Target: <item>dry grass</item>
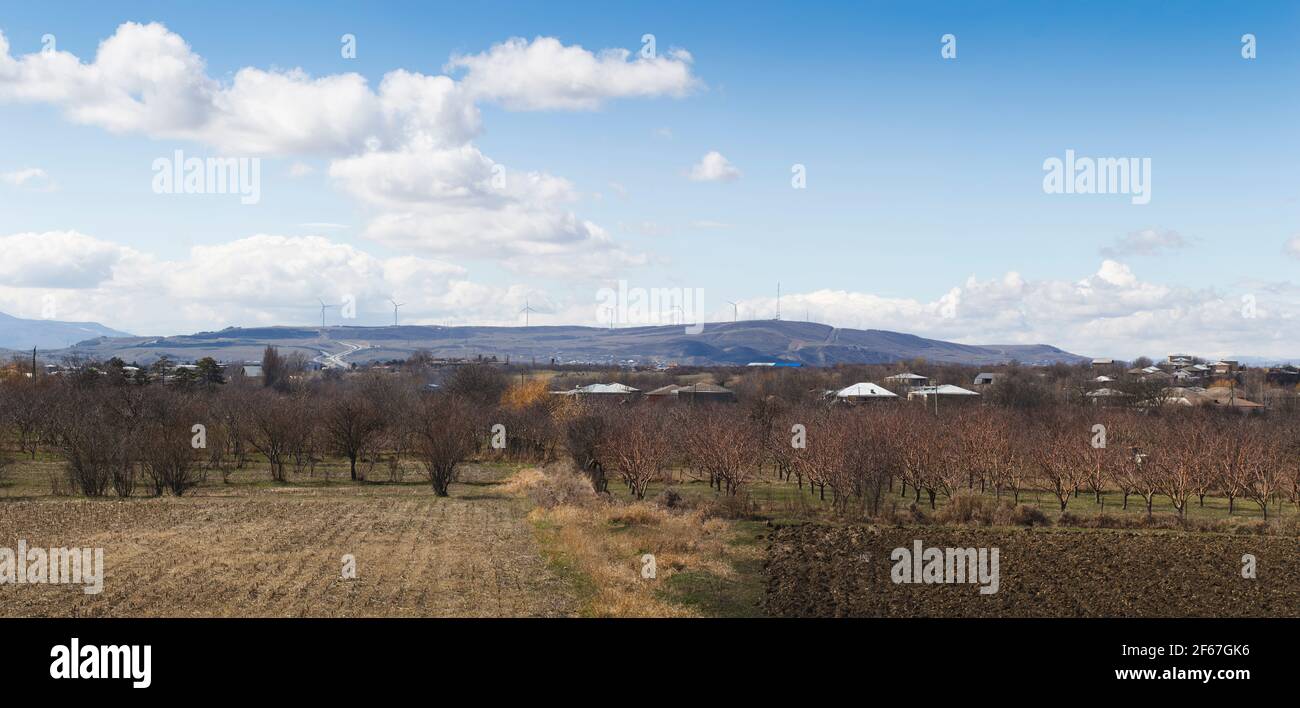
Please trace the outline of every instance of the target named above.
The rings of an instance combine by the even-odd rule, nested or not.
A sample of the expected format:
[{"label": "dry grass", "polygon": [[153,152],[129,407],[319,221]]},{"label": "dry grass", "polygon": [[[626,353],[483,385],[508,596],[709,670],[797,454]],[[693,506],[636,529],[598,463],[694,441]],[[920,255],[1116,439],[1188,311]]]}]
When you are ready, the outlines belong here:
[{"label": "dry grass", "polygon": [[[101,595],[87,596],[74,586],[0,586],[0,616],[560,616],[576,612],[574,589],[547,565],[526,518],[528,504],[501,489],[500,481],[509,470],[488,466],[470,466],[450,498],[435,499],[429,484],[285,486],[207,484],[185,498],[91,500],[51,497],[43,469],[35,469],[23,492],[45,488],[42,496],[12,493],[0,499],[0,546],[13,548],[20,537],[31,545],[104,548],[106,584]],[[340,578],[345,553],[356,557],[358,578]]]},{"label": "dry grass", "polygon": [[[512,490],[538,500],[566,499],[563,503],[540,504],[529,514],[555,563],[580,577],[586,592],[584,613],[599,617],[696,617],[696,610],[674,601],[666,590],[674,575],[690,570],[722,578],[734,577],[734,562],[759,559],[763,551],[755,546],[733,543],[736,534],[729,522],[708,516],[701,510],[673,511],[649,502],[621,503],[596,496],[586,484],[587,494],[572,493],[576,480],[586,485],[585,480],[559,464],[544,470],[530,469],[522,471],[513,479]],[[654,555],[655,578],[643,578],[643,555]]]}]

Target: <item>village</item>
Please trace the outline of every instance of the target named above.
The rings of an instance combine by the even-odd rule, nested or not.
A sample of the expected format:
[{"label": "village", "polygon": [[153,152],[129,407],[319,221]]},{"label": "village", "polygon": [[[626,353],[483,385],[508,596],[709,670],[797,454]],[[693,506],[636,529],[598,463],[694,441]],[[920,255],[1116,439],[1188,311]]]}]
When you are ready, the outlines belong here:
[{"label": "village", "polygon": [[1210,360],[1178,352],[1156,362],[1144,357],[1130,362],[1101,357],[1078,365],[1024,366],[1015,363],[983,368],[912,361],[892,364],[806,367],[791,362],[763,361],[735,367],[680,366],[673,362],[644,363],[631,359],[611,365],[580,363],[520,363],[492,355],[440,359],[419,351],[405,359],[356,363],[330,357],[309,358],[297,350],[284,355],[269,346],[262,360],[223,362],[209,357],[179,363],[163,356],[146,366],[114,358],[104,363],[69,358],[55,364],[17,355],[0,372],[0,378],[30,377],[34,364],[41,377],[99,377],[112,382],[135,385],[160,384],[183,387],[232,384],[253,387],[270,385],[264,371],[270,362],[281,387],[373,375],[399,376],[425,392],[437,392],[451,373],[466,366],[494,369],[507,376],[546,380],[551,396],[620,403],[735,403],[763,391],[780,390],[780,396],[791,401],[851,405],[914,402],[939,410],[957,406],[999,404],[1020,406],[1028,399],[1145,410],[1170,406],[1214,408],[1248,414],[1274,409],[1295,409],[1300,368],[1290,364],[1250,368],[1233,359]]}]

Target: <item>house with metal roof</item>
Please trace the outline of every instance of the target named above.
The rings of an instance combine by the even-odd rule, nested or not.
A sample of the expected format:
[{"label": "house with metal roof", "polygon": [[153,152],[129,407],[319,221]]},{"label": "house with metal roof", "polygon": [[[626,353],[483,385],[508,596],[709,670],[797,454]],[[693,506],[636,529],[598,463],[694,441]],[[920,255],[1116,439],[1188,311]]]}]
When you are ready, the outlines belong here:
[{"label": "house with metal roof", "polygon": [[719,385],[708,383],[698,383],[677,387],[676,398],[683,403],[706,403],[710,402],[723,403],[732,403],[737,400],[734,392]]},{"label": "house with metal roof", "polygon": [[602,384],[598,383],[576,388],[569,391],[551,392],[557,395],[572,396],[580,399],[619,400],[625,400],[639,398],[641,394],[641,390],[619,383]]},{"label": "house with metal roof", "polygon": [[928,377],[908,372],[886,376],[885,381],[908,386],[920,386],[927,385],[929,381]]},{"label": "house with metal roof", "polygon": [[979,398],[979,393],[952,384],[944,384],[936,386],[917,387],[908,393],[907,400],[915,400],[928,401],[932,396],[942,400],[975,400]]},{"label": "house with metal roof", "polygon": [[1005,376],[1005,374],[997,373],[982,372],[977,375],[973,381],[973,385],[978,386],[985,386],[993,384],[997,382],[997,380]]},{"label": "house with metal roof", "polygon": [[860,382],[839,390],[835,392],[835,400],[842,402],[860,402],[882,400],[895,400],[899,397],[894,393],[876,384],[868,382]]}]

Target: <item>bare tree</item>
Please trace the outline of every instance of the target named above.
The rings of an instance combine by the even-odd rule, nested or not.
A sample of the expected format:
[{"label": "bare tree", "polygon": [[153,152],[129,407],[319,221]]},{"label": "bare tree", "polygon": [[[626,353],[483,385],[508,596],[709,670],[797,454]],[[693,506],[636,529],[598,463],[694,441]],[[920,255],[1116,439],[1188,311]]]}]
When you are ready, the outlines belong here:
[{"label": "bare tree", "polygon": [[1210,437],[1207,423],[1202,416],[1173,416],[1156,429],[1158,444],[1154,449],[1151,458],[1154,465],[1160,491],[1168,498],[1180,517],[1185,517],[1187,501],[1198,487],[1203,476],[1208,473],[1212,452],[1209,445]]},{"label": "bare tree", "polygon": [[606,472],[605,442],[611,433],[611,425],[605,410],[600,406],[589,406],[581,402],[574,402],[563,411],[564,419],[563,427],[566,450],[580,471],[588,477],[595,492],[605,494],[608,490],[608,480]]},{"label": "bare tree", "polygon": [[194,397],[165,388],[150,388],[142,401],[138,430],[135,439],[141,462],[156,495],[167,489],[178,497],[199,484],[202,478],[193,437],[193,427],[204,415]]},{"label": "bare tree", "polygon": [[752,421],[729,408],[717,407],[707,407],[691,411],[677,428],[683,430],[687,449],[693,465],[706,473],[711,485],[733,496],[756,475],[763,453],[762,439],[758,427]]},{"label": "bare tree", "polygon": [[1085,418],[1058,414],[1043,414],[1037,418],[1029,444],[1028,452],[1037,472],[1038,479],[1057,500],[1061,511],[1065,511],[1071,497],[1086,479],[1086,467],[1082,460],[1083,450],[1089,446],[1092,434],[1090,425]]},{"label": "bare tree", "polygon": [[285,467],[290,457],[302,422],[298,411],[294,409],[292,399],[271,391],[262,391],[249,398],[249,410],[248,443],[267,459],[273,481],[284,483],[289,480]]},{"label": "bare tree", "polygon": [[47,429],[49,422],[49,401],[53,396],[52,388],[35,380],[10,379],[0,382],[0,405],[3,405],[4,422],[15,431],[20,452],[27,453],[31,459],[35,459],[43,432]]},{"label": "bare tree", "polygon": [[605,450],[604,455],[619,474],[635,498],[639,500],[644,498],[649,483],[662,478],[673,450],[672,430],[666,425],[664,416],[645,411],[625,411],[615,418],[611,433],[603,446]]},{"label": "bare tree", "polygon": [[458,465],[472,453],[478,441],[485,432],[478,429],[477,417],[468,402],[451,395],[432,395],[424,400],[419,412],[413,438],[415,453],[425,468],[436,496],[448,497],[450,484],[457,480]]},{"label": "bare tree", "polygon": [[1281,426],[1271,426],[1254,439],[1255,444],[1245,458],[1244,462],[1250,481],[1246,491],[1247,496],[1259,506],[1262,512],[1264,519],[1268,520],[1268,506],[1275,495],[1286,488],[1288,474],[1283,470],[1294,464],[1294,458],[1286,448],[1295,442],[1287,438],[1286,429]]},{"label": "bare tree", "polygon": [[351,481],[357,481],[357,459],[374,441],[382,433],[386,420],[376,395],[352,386],[336,386],[326,393],[321,412],[321,429],[331,450],[346,457],[349,462]]}]

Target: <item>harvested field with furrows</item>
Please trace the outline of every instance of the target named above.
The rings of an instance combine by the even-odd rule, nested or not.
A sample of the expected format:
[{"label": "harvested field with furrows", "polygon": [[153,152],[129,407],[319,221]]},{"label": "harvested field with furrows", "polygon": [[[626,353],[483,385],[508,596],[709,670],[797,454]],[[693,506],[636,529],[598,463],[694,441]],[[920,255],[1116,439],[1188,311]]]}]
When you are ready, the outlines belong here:
[{"label": "harvested field with furrows", "polygon": [[[46,616],[148,617],[153,616],[348,616],[450,616],[454,617],[561,616],[575,612],[572,589],[547,566],[526,517],[529,504],[498,489],[510,470],[490,465],[469,465],[449,497],[436,498],[427,483],[303,486],[203,485],[186,496],[119,500],[46,497],[10,500],[0,505],[0,546],[11,547],[21,538],[31,547],[103,547],[105,576],[102,594],[88,595],[75,585],[21,585],[0,587],[0,615],[15,617]],[[355,556],[356,579],[342,579],[343,556]]]},{"label": "harvested field with furrows", "polygon": [[[1300,538],[1293,536],[1255,536],[1157,531],[848,526],[805,524],[777,529],[772,535],[765,570],[764,610],[772,616],[956,617],[1300,617]],[[927,548],[999,548],[999,587],[995,594],[979,594],[979,584],[930,584],[896,583],[890,578],[895,548],[913,549],[917,539]],[[1255,556],[1255,579],[1242,577],[1245,554]]]}]

